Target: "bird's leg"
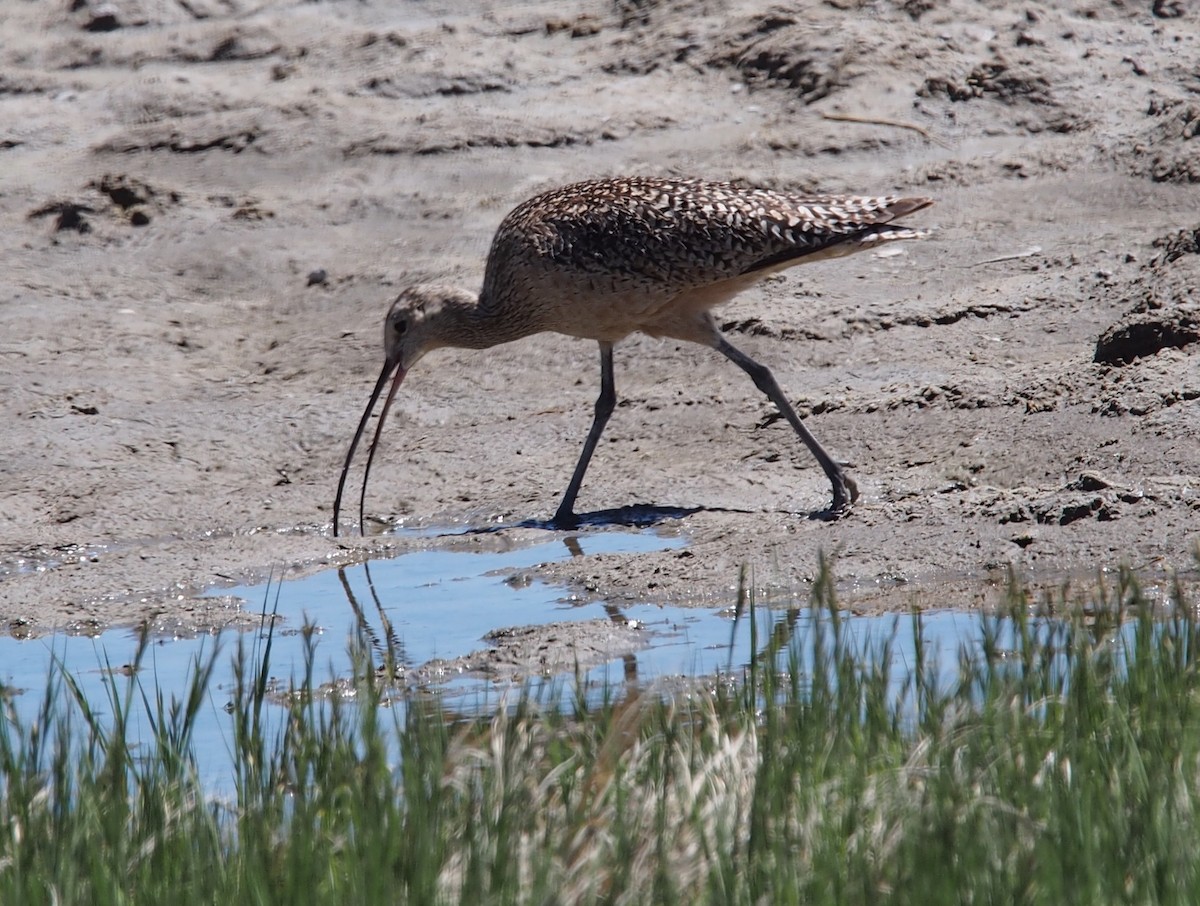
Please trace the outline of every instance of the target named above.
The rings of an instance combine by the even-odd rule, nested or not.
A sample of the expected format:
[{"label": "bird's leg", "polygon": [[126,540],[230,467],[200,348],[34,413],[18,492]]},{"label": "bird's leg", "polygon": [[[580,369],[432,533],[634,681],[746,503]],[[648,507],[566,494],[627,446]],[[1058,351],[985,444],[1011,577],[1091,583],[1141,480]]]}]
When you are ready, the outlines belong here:
[{"label": "bird's leg", "polygon": [[600,341],[601,363],[601,390],[595,404],[594,420],[571,479],[553,519],[554,524],[565,527],[577,525],[578,520],[574,513],[574,505],[585,474],[596,446],[605,426],[615,407],[616,397],[613,370],[613,343]]},{"label": "bird's leg", "polygon": [[815,437],[805,426],[783,393],[769,369],[739,350],[718,334],[715,348],[736,364],[750,376],[758,388],[765,393],[791,425],[804,443],[821,465],[831,483],[833,498],[828,514],[835,519],[844,515],[858,496],[857,486],[845,473],[841,466],[828,454]]}]

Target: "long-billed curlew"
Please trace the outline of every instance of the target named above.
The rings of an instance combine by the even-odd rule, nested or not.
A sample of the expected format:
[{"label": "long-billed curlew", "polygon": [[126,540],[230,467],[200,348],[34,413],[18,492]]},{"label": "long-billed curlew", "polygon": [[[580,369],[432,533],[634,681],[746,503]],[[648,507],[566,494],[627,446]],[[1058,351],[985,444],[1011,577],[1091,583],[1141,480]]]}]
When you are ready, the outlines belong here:
[{"label": "long-billed curlew", "polygon": [[823,516],[841,517],[857,497],[856,486],[804,425],[767,368],[730,344],[717,327],[710,311],[768,275],[802,263],[849,254],[891,240],[916,238],[923,234],[891,223],[933,203],[925,197],[804,196],[701,180],[630,177],[577,183],[541,194],[521,204],[504,218],[492,242],[480,295],[441,285],[417,285],[402,292],[389,308],[384,327],[385,361],[346,456],[334,503],[333,532],[337,536],[342,495],[356,448],[389,376],[395,375],[370,445],[360,500],[360,532],[369,472],[388,411],[405,374],[426,352],[441,347],[483,349],[546,331],[599,341],[602,383],[590,432],[553,521],[560,526],[577,523],[573,507],[587,467],[616,402],[612,351],[615,344],[635,331],[712,346],[745,371],[781,412],[823,468],[832,485],[832,504]]}]

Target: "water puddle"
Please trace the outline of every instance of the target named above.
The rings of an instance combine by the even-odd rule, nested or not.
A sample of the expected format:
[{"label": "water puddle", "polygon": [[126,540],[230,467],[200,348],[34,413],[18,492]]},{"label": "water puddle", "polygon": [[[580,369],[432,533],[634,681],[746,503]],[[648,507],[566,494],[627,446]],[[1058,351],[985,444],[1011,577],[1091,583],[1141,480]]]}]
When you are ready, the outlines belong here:
[{"label": "water puddle", "polygon": [[[405,707],[405,694],[432,695],[457,712],[493,706],[516,683],[559,682],[563,675],[580,674],[586,689],[597,697],[630,680],[646,685],[679,677],[739,677],[753,660],[788,654],[786,640],[812,631],[814,621],[830,617],[758,603],[753,634],[746,619],[735,625],[730,608],[687,608],[646,604],[625,606],[571,599],[563,590],[532,579],[522,572],[544,562],[584,554],[627,553],[683,547],[683,540],[649,532],[587,531],[503,553],[421,552],[266,586],[223,589],[213,594],[240,596],[252,611],[278,608],[269,665],[274,687],[282,693],[304,676],[306,639],[316,640],[316,679],[333,695],[351,671],[350,640],[364,638],[382,664],[384,654],[393,653],[398,668],[393,707]],[[24,723],[36,720],[52,665],[57,660],[74,679],[93,708],[103,713],[113,688],[125,690],[127,669],[139,646],[139,633],[125,627],[89,637],[61,635],[25,641],[0,637],[0,694]],[[223,637],[154,638],[136,680],[149,697],[183,698],[196,663],[220,644],[222,652],[194,737],[203,780],[210,789],[227,790],[233,774],[229,758],[232,719],[226,710],[233,692],[232,654],[239,640],[228,630]],[[843,623],[857,647],[869,652],[891,640],[893,681],[901,684],[915,661],[915,630],[911,618],[846,616]],[[979,637],[981,621],[975,614],[948,611],[923,614],[920,623],[926,654],[938,662],[941,682],[953,682],[960,645]],[[488,662],[488,634],[507,627],[547,627],[552,637],[533,639],[535,651],[562,647],[566,657],[517,666]],[[611,655],[601,646],[574,665],[568,624],[589,624],[590,633],[611,625],[617,643]],[[140,739],[151,739],[149,723],[136,706],[130,732]],[[261,646],[266,633],[261,628],[242,636],[244,644]]]}]

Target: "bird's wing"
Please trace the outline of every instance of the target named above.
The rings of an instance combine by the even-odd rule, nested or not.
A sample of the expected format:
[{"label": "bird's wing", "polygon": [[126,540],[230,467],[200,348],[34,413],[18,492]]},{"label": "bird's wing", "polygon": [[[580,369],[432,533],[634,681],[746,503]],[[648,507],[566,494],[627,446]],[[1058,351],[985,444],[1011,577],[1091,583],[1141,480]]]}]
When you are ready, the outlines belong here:
[{"label": "bird's wing", "polygon": [[913,231],[883,229],[884,225],[932,203],[925,199],[906,199],[889,196],[799,196],[696,180],[627,179],[578,184],[533,199],[512,213],[505,225],[516,228],[514,238],[548,266],[585,276],[676,288],[699,286],[762,270],[778,269],[781,264],[826,252],[846,242],[855,245],[841,251],[847,254],[865,242],[914,237]]}]

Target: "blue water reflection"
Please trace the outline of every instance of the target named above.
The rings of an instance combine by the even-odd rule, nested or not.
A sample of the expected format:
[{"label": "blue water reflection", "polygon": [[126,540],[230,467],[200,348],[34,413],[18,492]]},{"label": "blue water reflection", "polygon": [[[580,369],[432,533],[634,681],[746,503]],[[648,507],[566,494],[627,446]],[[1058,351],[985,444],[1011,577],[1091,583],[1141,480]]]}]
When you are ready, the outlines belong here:
[{"label": "blue water reflection", "polygon": [[[317,682],[346,677],[351,671],[351,640],[364,639],[379,661],[390,648],[407,668],[417,667],[435,658],[451,658],[487,647],[484,636],[497,628],[600,618],[637,621],[645,648],[589,669],[582,678],[589,695],[599,698],[632,678],[644,686],[658,684],[669,690],[674,678],[704,678],[705,682],[738,682],[750,668],[811,670],[814,633],[828,630],[829,614],[759,603],[753,616],[734,622],[730,608],[690,608],[644,604],[624,606],[564,599],[564,590],[522,577],[519,571],[574,554],[624,553],[681,547],[682,540],[646,532],[588,532],[503,553],[419,552],[342,570],[329,570],[281,584],[220,590],[244,598],[251,613],[261,611],[267,600],[280,616],[271,638],[270,676],[282,691],[304,677],[306,635],[315,639]],[[229,758],[232,720],[227,708],[234,693],[233,654],[238,645],[260,649],[267,635],[264,629],[213,637],[152,639],[140,672],[132,680],[120,669],[135,657],[140,633],[126,628],[109,630],[93,638],[63,635],[32,640],[0,639],[0,679],[12,710],[25,724],[36,720],[53,662],[57,661],[76,681],[93,708],[104,715],[110,693],[135,681],[148,696],[183,699],[196,665],[220,646],[216,673],[195,729],[195,750],[206,788],[230,792],[234,770]],[[845,615],[840,622],[851,649],[870,656],[890,647],[889,682],[899,691],[916,663],[916,624],[911,617]],[[919,625],[927,664],[937,685],[945,688],[956,679],[961,647],[977,651],[983,623],[977,614],[949,610],[922,615]],[[393,708],[405,708],[405,694],[435,695],[456,712],[491,706],[510,689],[475,676],[460,676],[391,695]],[[153,734],[143,710],[135,706],[129,727],[134,738],[149,741]],[[562,677],[532,681],[561,683]]]}]

